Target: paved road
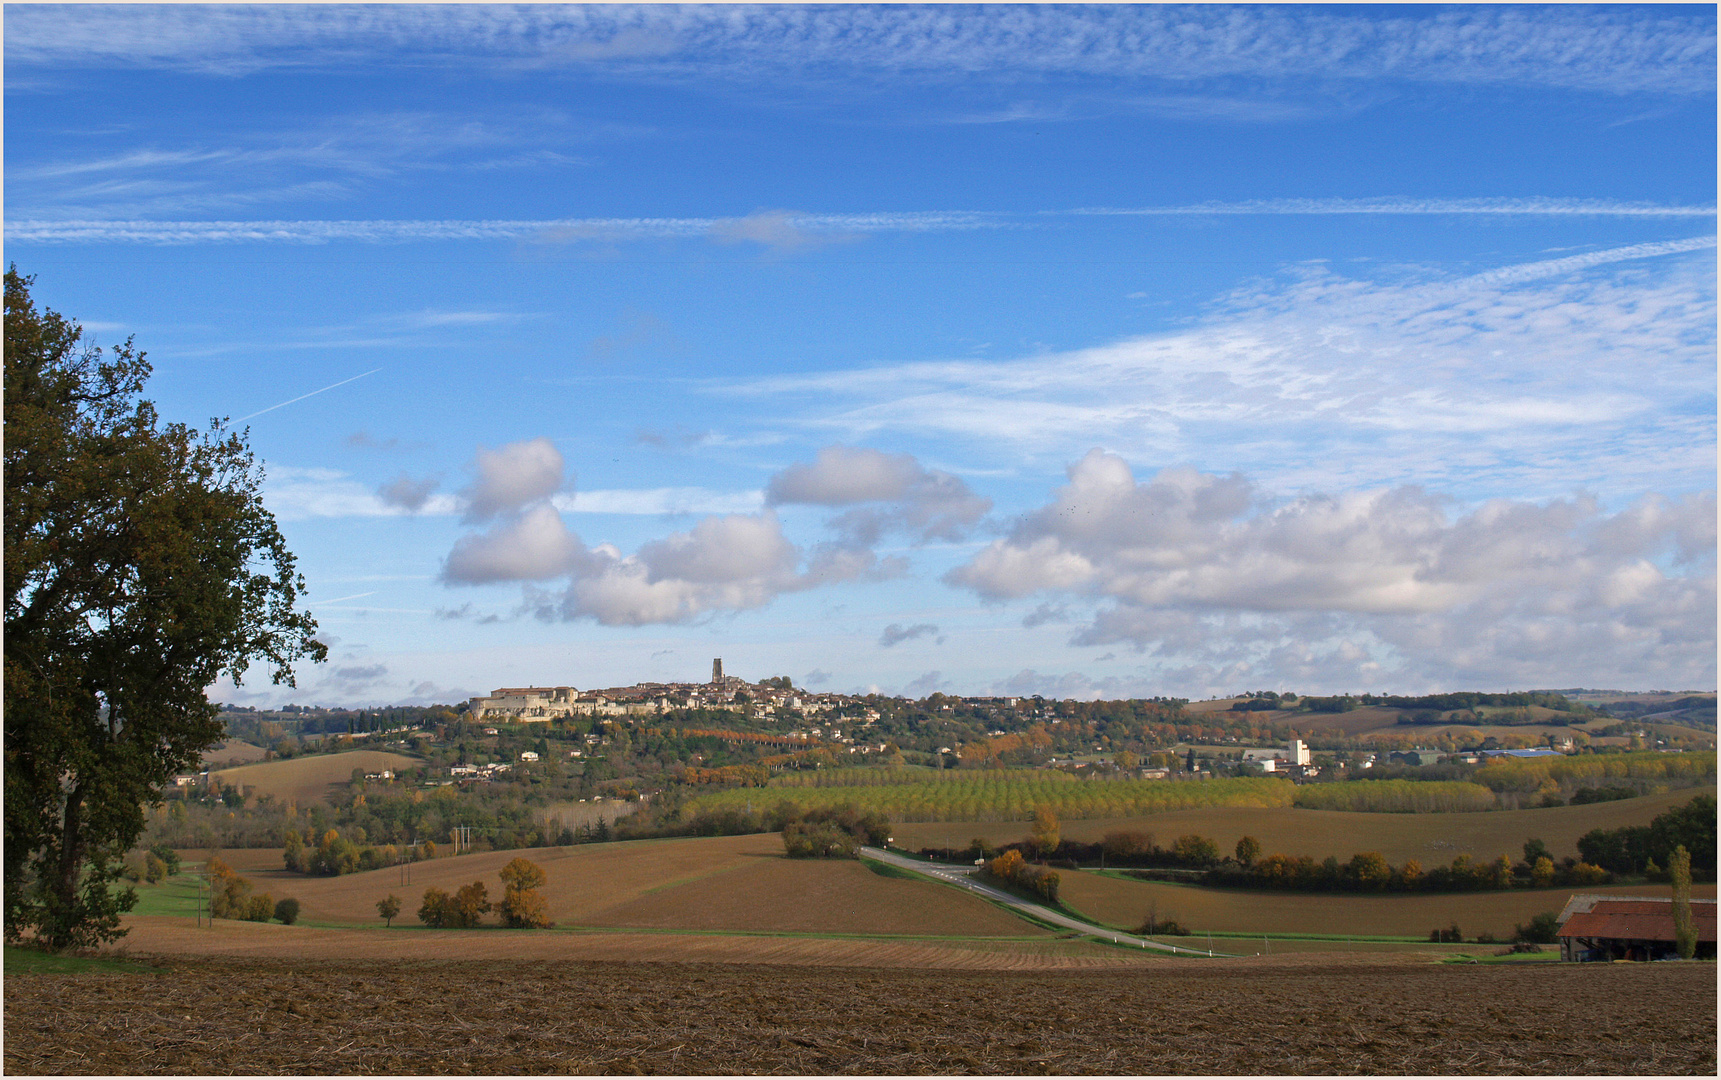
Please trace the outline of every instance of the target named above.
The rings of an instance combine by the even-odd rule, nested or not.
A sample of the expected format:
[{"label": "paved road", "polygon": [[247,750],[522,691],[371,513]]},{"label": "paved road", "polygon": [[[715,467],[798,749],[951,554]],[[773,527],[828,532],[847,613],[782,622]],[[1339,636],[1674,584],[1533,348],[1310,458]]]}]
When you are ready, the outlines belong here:
[{"label": "paved road", "polygon": [[951,864],[929,863],[874,847],[861,847],[861,853],[866,857],[937,880],[957,885],[1037,919],[1126,945],[1184,955],[1205,956],[1223,955],[1207,951],[1164,944],[1134,935],[1126,934],[1080,920],[973,879],[974,867]]}]

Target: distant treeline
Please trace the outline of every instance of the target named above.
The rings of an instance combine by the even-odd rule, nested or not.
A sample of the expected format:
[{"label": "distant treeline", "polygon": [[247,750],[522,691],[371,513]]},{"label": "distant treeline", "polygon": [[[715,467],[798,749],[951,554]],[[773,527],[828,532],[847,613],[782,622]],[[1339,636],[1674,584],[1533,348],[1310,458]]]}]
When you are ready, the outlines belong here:
[{"label": "distant treeline", "polygon": [[1672,809],[1658,816],[1648,826],[1630,826],[1612,830],[1595,829],[1579,838],[1577,845],[1583,859],[1617,874],[1659,876],[1664,873],[1675,848],[1682,845],[1690,852],[1693,881],[1715,881],[1717,865],[1717,799],[1710,795],[1699,795],[1683,806]]},{"label": "distant treeline", "polygon": [[[1460,692],[1414,696],[1363,694],[1359,696],[1346,695],[1327,697],[1286,695],[1303,711],[1321,713],[1344,713],[1359,707],[1370,706],[1441,713],[1476,709],[1480,707],[1513,708],[1541,707],[1557,712],[1580,716],[1606,715],[1587,705],[1572,702],[1560,693],[1549,691],[1527,691],[1506,693]],[[1259,698],[1233,707],[1260,708]]]}]

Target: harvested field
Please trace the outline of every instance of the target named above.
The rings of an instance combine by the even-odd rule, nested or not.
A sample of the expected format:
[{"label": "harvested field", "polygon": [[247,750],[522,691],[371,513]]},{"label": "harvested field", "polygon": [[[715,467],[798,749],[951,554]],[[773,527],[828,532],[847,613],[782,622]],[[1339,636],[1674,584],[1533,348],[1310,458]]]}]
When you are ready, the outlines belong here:
[{"label": "harvested field", "polygon": [[1711,964],[1460,966],[1293,957],[1270,961],[1170,961],[1125,971],[1015,973],[648,963],[172,961],[158,974],[95,973],[15,976],[6,980],[4,1066],[11,1073],[137,1074],[538,1073],[811,1074],[1001,1073],[1200,1074],[1367,1073],[1715,1074],[1716,986]]},{"label": "harvested field", "polygon": [[265,748],[240,740],[230,739],[205,751],[202,756],[202,764],[204,769],[215,768],[230,765],[240,765],[263,761],[268,752]]},{"label": "harvested field", "polygon": [[330,755],[317,755],[265,762],[212,771],[211,778],[228,785],[239,785],[249,794],[270,795],[281,801],[294,801],[305,804],[323,800],[327,796],[330,785],[348,783],[355,768],[369,772],[416,767],[422,764],[418,759],[392,752],[369,750],[356,750]]},{"label": "harvested field", "polygon": [[[1062,872],[1060,896],[1065,905],[1098,922],[1127,929],[1140,925],[1152,906],[1160,919],[1172,919],[1191,931],[1423,937],[1436,927],[1444,928],[1456,923],[1468,938],[1486,932],[1506,941],[1516,925],[1528,924],[1537,913],[1561,910],[1569,897],[1578,892],[1599,892],[1611,895],[1668,896],[1666,885],[1603,886],[1587,889],[1514,890],[1501,892],[1361,895],[1234,890],[1134,880],[1084,872]],[[1715,884],[1693,886],[1693,896],[1716,896]]]},{"label": "harvested field", "polygon": [[886,934],[941,937],[1042,936],[1043,932],[962,891],[927,881],[877,875],[859,861],[787,860],[778,833],[731,837],[655,840],[475,854],[412,864],[409,885],[399,867],[335,877],[310,877],[285,871],[278,850],[222,852],[222,858],[250,879],[257,891],[300,900],[304,921],[377,925],[375,902],[391,893],[403,899],[402,921],[411,924],[425,888],[436,887],[450,892],[474,880],[484,881],[493,898],[501,896],[500,868],[515,857],[524,857],[543,867],[549,880],[542,891],[549,916],[557,925],[787,933]]},{"label": "harvested field", "polygon": [[[1647,824],[1656,816],[1715,788],[1702,787],[1613,802],[1542,809],[1463,813],[1381,814],[1294,808],[1215,807],[1175,811],[1143,817],[1063,821],[1062,836],[1092,843],[1114,830],[1149,831],[1163,847],[1187,832],[1215,838],[1227,854],[1244,834],[1260,839],[1264,852],[1322,859],[1331,854],[1345,861],[1358,852],[1378,851],[1395,865],[1413,857],[1426,866],[1446,863],[1459,853],[1490,860],[1504,853],[1520,859],[1525,839],[1544,839],[1556,858],[1577,855],[1576,839],[1593,829]],[[1027,822],[960,822],[956,823],[903,823],[892,826],[897,846],[913,850],[923,847],[964,846],[976,836],[995,844],[1025,839]]]}]

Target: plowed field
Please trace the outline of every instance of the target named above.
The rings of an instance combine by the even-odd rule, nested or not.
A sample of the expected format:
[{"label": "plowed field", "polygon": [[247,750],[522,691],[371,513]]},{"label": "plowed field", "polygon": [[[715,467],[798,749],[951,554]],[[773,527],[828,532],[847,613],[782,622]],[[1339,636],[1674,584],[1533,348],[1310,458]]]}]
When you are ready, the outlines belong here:
[{"label": "plowed field", "polygon": [[[1140,925],[1153,905],[1160,919],[1172,919],[1191,931],[1376,936],[1425,936],[1431,930],[1457,924],[1467,938],[1486,932],[1508,941],[1515,926],[1528,924],[1539,912],[1559,912],[1574,892],[1668,897],[1667,885],[1608,886],[1586,889],[1515,890],[1499,892],[1370,895],[1279,892],[1224,889],[1131,880],[1080,872],[1063,872],[1059,896],[1067,906],[1099,922],[1128,929]],[[1715,884],[1693,886],[1693,896],[1715,896]]]},{"label": "plowed field", "polygon": [[1716,985],[1711,964],[1458,966],[1288,958],[1282,961],[1168,961],[1124,972],[973,972],[651,963],[173,961],[159,974],[22,975],[6,979],[4,1066],[10,1074],[742,1073],[1443,1074],[1704,1074],[1716,1070]]}]

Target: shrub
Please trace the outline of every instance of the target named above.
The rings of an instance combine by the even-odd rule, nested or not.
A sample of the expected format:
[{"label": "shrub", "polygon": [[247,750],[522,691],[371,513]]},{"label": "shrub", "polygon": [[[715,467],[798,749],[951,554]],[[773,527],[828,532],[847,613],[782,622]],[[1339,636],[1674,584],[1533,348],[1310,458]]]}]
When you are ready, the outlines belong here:
[{"label": "shrub", "polygon": [[1556,942],[1559,925],[1558,913],[1552,912],[1543,912],[1533,917],[1527,926],[1519,925],[1514,927],[1513,940],[1522,943],[1543,944]]},{"label": "shrub", "polygon": [[289,897],[276,902],[273,916],[285,925],[292,925],[297,921],[301,908],[300,902],[293,898]]},{"label": "shrub", "polygon": [[243,918],[248,921],[267,922],[273,917],[275,910],[275,904],[272,898],[267,894],[255,894],[246,899],[243,910]]}]

